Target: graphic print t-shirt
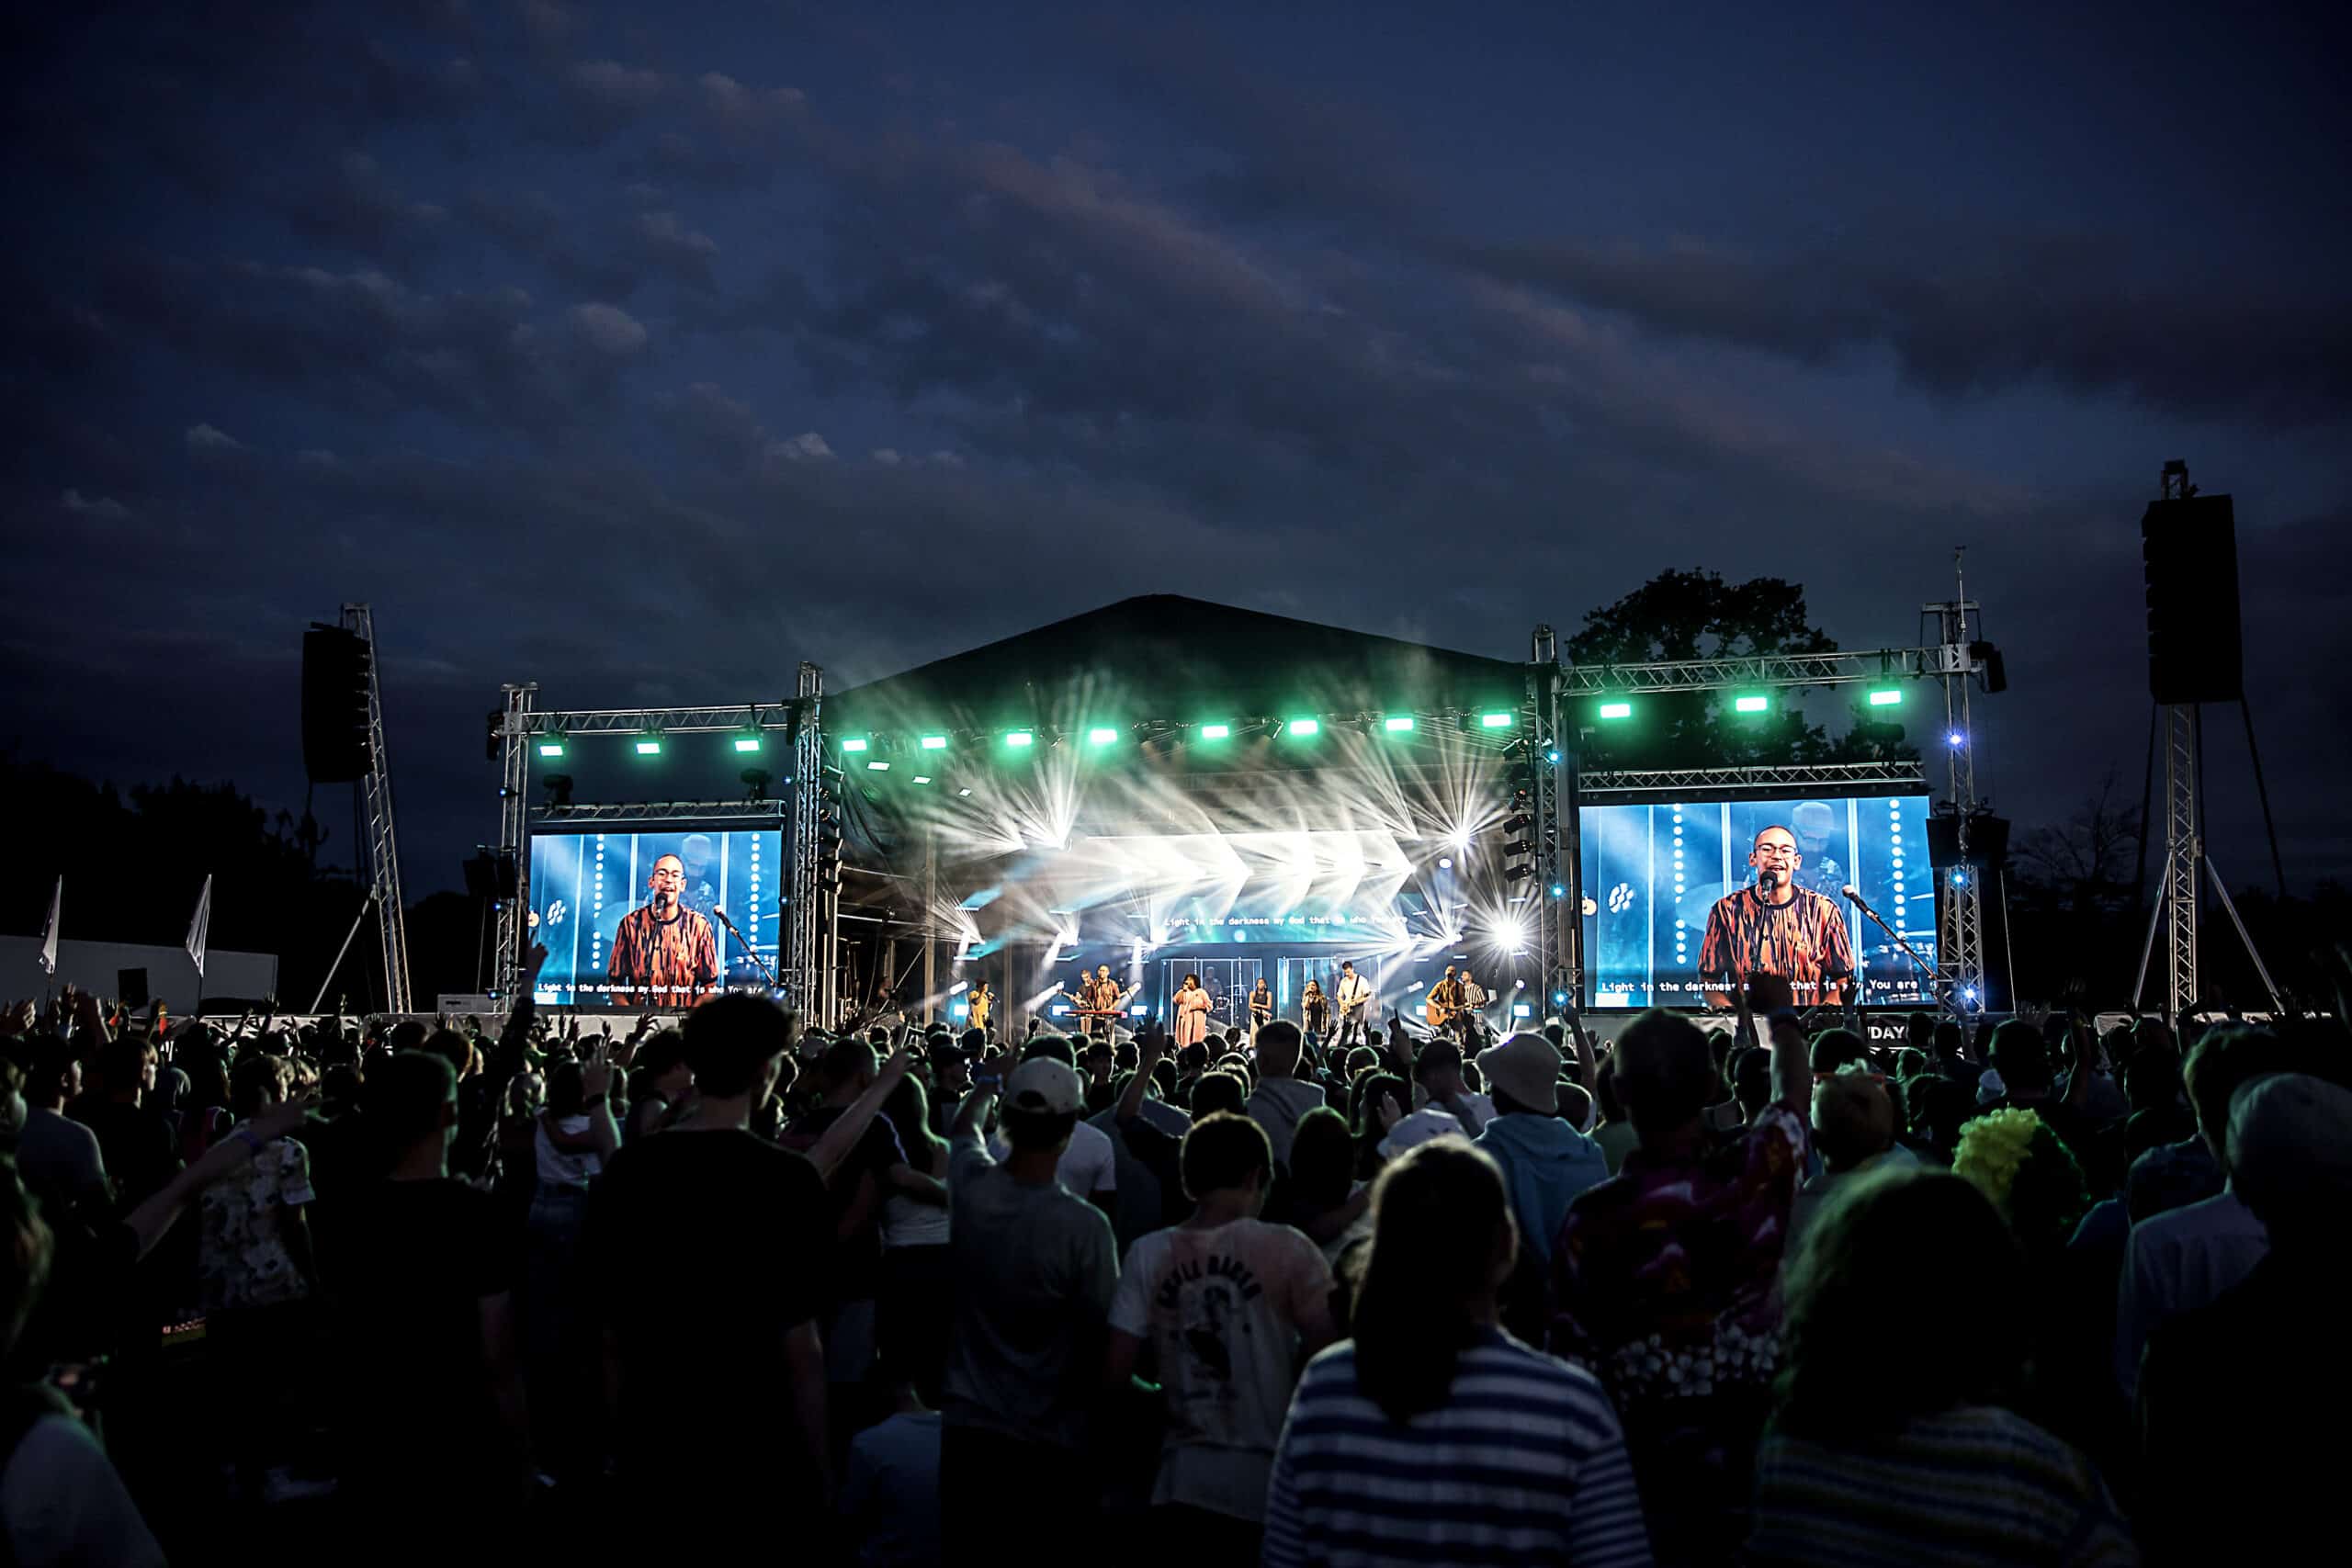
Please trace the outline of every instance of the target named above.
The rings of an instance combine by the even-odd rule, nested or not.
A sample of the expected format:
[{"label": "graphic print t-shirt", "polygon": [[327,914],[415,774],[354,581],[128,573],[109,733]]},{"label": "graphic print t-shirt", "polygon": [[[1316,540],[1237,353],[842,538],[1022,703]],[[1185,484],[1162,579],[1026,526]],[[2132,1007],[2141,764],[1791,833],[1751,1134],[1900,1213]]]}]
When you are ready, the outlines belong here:
[{"label": "graphic print t-shirt", "polygon": [[1187,1505],[1249,1520],[1262,1519],[1268,1477],[1298,1370],[1299,1322],[1329,1296],[1333,1277],[1319,1247],[1296,1229],[1241,1219],[1216,1229],[1168,1228],[1140,1237],[1129,1250],[1111,1310],[1111,1326],[1150,1342],[1156,1351],[1170,1421],[1153,1502]]},{"label": "graphic print t-shirt", "polygon": [[1800,1006],[1824,1001],[1823,982],[1852,976],[1855,966],[1845,917],[1830,898],[1799,888],[1787,905],[1773,905],[1758,897],[1752,888],[1744,888],[1719,900],[1711,911],[1698,964],[1700,975],[1709,979],[1736,980],[1758,973],[1789,978]]}]

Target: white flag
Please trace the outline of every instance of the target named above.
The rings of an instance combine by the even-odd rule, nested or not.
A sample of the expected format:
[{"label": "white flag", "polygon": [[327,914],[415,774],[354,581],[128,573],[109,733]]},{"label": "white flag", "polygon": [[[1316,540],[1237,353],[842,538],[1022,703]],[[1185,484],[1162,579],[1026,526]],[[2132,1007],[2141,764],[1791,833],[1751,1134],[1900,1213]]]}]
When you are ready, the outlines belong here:
[{"label": "white flag", "polygon": [[208,874],[193,916],[186,944],[199,977],[204,974],[206,942],[209,930],[209,907],[212,877]]},{"label": "white flag", "polygon": [[46,973],[51,976],[55,974],[62,881],[62,874],[58,878],[45,926],[39,955],[41,965]]}]

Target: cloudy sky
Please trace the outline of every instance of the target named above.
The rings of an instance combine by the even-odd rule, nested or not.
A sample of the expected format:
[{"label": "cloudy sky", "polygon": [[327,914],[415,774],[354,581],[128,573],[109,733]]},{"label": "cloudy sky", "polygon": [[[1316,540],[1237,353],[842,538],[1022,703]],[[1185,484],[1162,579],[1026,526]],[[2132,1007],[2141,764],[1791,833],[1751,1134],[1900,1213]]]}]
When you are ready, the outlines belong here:
[{"label": "cloudy sky", "polygon": [[[2312,7],[1730,6],[616,6],[434,0],[304,7],[184,1],[15,13],[6,26],[5,467],[15,595],[0,642],[0,745],[92,774],[234,778],[272,803],[300,805],[299,630],[351,598],[377,607],[412,889],[447,886],[496,815],[480,725],[503,680],[537,679],[555,706],[729,700],[782,694],[807,656],[839,687],[1138,592],[1176,591],[1508,657],[1670,565],[1791,576],[1845,647],[1910,643],[1961,543],[2013,687],[1984,712],[1984,783],[2021,822],[2059,815],[2110,766],[2136,797],[2147,724],[2136,521],[2165,457],[2237,500],[2255,710],[2294,880],[2349,874],[2352,344],[2343,25]],[[2215,848],[2236,882],[2263,872],[2243,738],[2227,715],[2211,739]]]}]

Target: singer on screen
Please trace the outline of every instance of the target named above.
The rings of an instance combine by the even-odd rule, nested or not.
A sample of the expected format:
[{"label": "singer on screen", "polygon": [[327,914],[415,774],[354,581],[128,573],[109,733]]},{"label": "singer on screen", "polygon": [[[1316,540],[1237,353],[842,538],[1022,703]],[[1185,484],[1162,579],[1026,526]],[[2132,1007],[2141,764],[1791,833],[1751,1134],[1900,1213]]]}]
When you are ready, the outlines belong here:
[{"label": "singer on screen", "polygon": [[687,876],[680,856],[664,853],[655,861],[649,882],[650,902],[624,916],[616,932],[608,969],[615,1001],[636,1007],[684,1007],[717,989],[719,971],[718,948],[710,921],[681,902]]},{"label": "singer on screen", "polygon": [[1846,916],[1831,898],[1801,886],[1797,877],[1802,863],[1795,837],[1787,827],[1771,826],[1758,833],[1747,861],[1756,873],[1755,884],[1722,897],[1711,910],[1697,965],[1714,1006],[1730,1006],[1729,987],[1743,987],[1749,975],[1768,973],[1789,980],[1800,1005],[1841,1005],[1855,971]]}]

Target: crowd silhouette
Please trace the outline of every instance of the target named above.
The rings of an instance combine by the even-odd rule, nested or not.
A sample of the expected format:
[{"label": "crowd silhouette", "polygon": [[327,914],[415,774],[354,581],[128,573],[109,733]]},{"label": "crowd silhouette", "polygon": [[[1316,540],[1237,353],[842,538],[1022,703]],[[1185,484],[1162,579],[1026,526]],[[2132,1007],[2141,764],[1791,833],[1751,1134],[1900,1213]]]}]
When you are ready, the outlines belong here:
[{"label": "crowd silhouette", "polygon": [[2209,1563],[2226,1546],[2262,1559],[2318,1540],[2331,1445],[2312,1436],[2346,1380],[2324,1330],[2352,1204],[2352,1059],[2342,1018],[2212,1024],[2138,1017],[2101,1034],[2077,1005],[1979,1026],[1914,1013],[1900,1043],[1876,1043],[1758,978],[1729,1019],[1646,1012],[1604,1043],[1575,1015],[1502,1039],[1428,1038],[1396,1016],[1347,1047],[1280,1021],[1176,1043],[1156,1027],[1110,1043],[891,1023],[826,1033],[753,997],[724,997],[618,1036],[521,1005],[492,1033],[459,1021],[157,1021],[74,992],[0,1020],[11,1224],[0,1541],[19,1563],[210,1562],[264,1522],[316,1549],[488,1562],[537,1547],[588,1562],[762,1550],[809,1563],[936,1563],[1012,1536],[1157,1562]]}]

